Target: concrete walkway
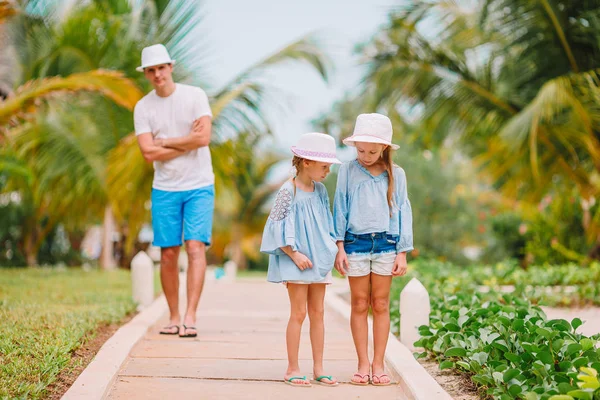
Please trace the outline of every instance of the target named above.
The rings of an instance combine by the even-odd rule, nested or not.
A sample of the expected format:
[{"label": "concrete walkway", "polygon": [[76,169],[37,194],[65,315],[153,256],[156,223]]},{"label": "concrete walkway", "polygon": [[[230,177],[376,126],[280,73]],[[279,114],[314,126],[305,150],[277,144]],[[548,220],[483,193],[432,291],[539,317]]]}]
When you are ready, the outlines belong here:
[{"label": "concrete walkway", "polygon": [[[286,368],[285,333],[289,307],[286,290],[283,285],[269,284],[261,280],[247,280],[234,283],[211,282],[206,285],[199,309],[197,326],[200,334],[193,340],[157,334],[161,326],[167,325],[168,317],[166,313],[133,349],[121,369],[108,395],[108,399],[169,399],[173,400],[196,399],[345,399],[405,399],[399,384],[383,387],[350,385],[349,381],[356,368],[356,357],[348,322],[326,306],[325,317],[326,322],[325,365],[326,373],[334,375],[342,384],[337,387],[325,387],[313,384],[310,388],[292,387],[283,383],[282,378]],[[304,325],[300,351],[301,367],[304,374],[312,378],[311,353],[307,319]],[[398,380],[397,375],[390,371],[394,381]]]}]

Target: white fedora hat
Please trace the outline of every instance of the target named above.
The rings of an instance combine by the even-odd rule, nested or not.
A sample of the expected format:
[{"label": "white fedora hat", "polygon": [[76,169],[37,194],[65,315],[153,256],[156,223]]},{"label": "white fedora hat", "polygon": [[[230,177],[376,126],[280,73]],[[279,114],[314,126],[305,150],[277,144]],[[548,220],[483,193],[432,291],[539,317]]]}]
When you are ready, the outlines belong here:
[{"label": "white fedora hat", "polygon": [[399,148],[399,146],[391,142],[393,133],[392,124],[389,118],[381,114],[373,113],[368,114],[360,114],[357,118],[354,130],[353,135],[343,140],[343,143],[349,146],[355,146],[355,142],[359,142],[378,143],[388,145],[395,150]]},{"label": "white fedora hat", "polygon": [[171,58],[165,46],[161,44],[157,44],[147,47],[142,50],[141,59],[141,65],[135,69],[140,72],[143,72],[145,68],[158,65],[165,64],[175,64],[175,60],[171,59]]},{"label": "white fedora hat", "polygon": [[292,153],[301,158],[321,162],[335,164],[341,164],[336,155],[336,146],[334,138],[327,134],[313,132],[304,134],[301,136],[296,145],[291,147]]}]

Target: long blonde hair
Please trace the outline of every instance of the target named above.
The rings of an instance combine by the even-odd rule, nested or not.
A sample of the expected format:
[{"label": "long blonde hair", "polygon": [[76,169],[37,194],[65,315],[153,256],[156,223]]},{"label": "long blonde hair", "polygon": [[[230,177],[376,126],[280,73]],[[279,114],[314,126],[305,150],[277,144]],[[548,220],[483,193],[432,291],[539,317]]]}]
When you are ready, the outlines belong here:
[{"label": "long blonde hair", "polygon": [[387,199],[390,210],[390,214],[392,213],[393,203],[393,195],[395,187],[394,186],[394,176],[393,171],[394,165],[392,157],[392,150],[390,146],[387,146],[383,152],[381,157],[388,175],[388,182]]}]

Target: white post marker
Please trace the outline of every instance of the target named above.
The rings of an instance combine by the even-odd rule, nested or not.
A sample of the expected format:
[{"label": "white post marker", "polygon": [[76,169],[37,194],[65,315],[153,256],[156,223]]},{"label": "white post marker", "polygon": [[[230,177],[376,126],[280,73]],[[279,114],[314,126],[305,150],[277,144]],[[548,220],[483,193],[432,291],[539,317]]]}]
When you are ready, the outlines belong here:
[{"label": "white post marker", "polygon": [[428,325],[430,312],[431,311],[430,304],[429,295],[426,289],[418,279],[412,278],[402,291],[400,295],[400,341],[411,350],[415,349],[414,343],[420,338],[418,327],[422,325]]},{"label": "white post marker", "polygon": [[225,261],[223,268],[224,268],[225,278],[227,282],[231,282],[235,281],[237,273],[237,265],[234,261],[230,260],[226,262]]},{"label": "white post marker", "polygon": [[138,310],[142,309],[150,305],[154,299],[154,262],[146,252],[140,250],[132,260],[131,265],[132,291],[134,300],[138,305]]}]

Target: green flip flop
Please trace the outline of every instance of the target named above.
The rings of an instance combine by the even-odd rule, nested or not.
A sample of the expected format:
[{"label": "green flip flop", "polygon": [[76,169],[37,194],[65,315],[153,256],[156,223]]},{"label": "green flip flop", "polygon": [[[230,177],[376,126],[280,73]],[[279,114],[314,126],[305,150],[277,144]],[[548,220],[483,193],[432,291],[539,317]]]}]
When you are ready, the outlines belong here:
[{"label": "green flip flop", "polygon": [[[312,386],[308,380],[307,381],[306,376],[294,376],[287,379],[284,379],[284,382],[292,386],[299,387],[310,387]],[[300,380],[308,382],[308,384],[302,383],[297,383],[291,382],[295,380]]]},{"label": "green flip flop", "polygon": [[[315,378],[316,383],[321,384],[319,385],[334,387],[339,385],[339,382],[332,382],[333,381],[333,377],[331,376],[323,375]],[[330,381],[330,382],[323,382],[323,379],[326,379]]]}]

